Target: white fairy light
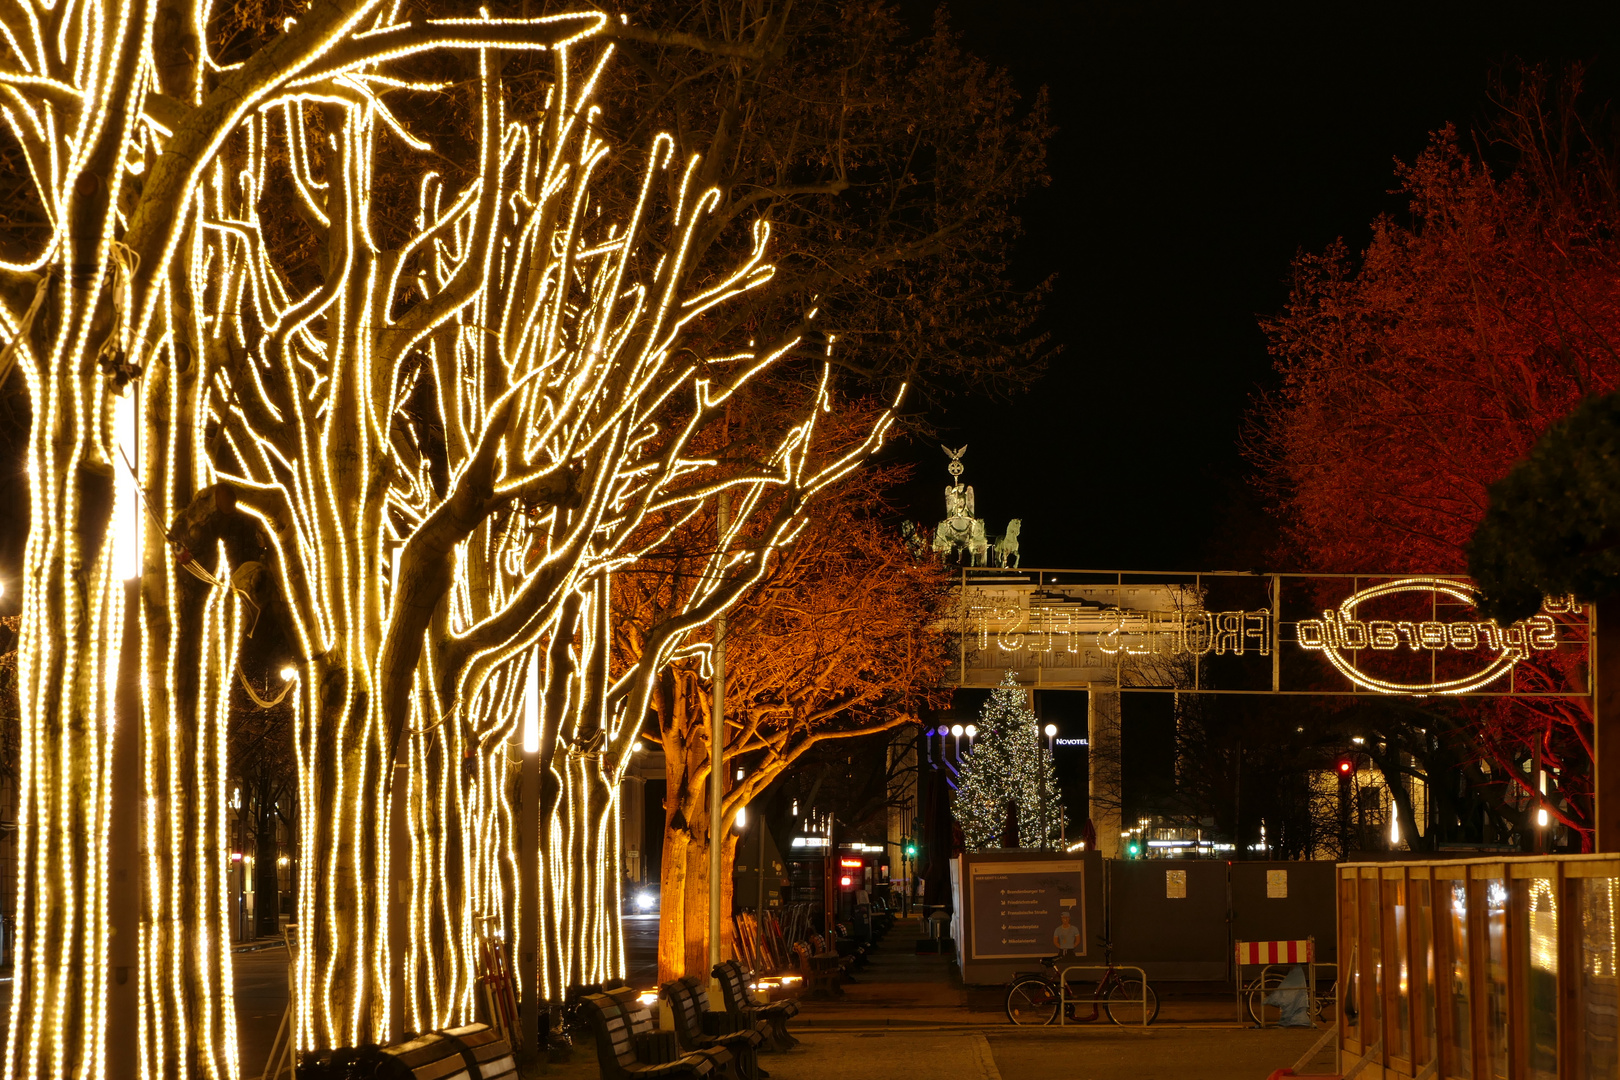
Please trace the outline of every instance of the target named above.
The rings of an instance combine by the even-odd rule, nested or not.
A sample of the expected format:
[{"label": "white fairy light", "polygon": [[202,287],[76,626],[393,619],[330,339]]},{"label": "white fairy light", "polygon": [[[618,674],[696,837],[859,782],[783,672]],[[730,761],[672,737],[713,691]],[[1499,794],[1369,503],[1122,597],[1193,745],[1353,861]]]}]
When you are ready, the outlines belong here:
[{"label": "white fairy light", "polygon": [[[102,973],[111,937],[105,843],[111,818],[109,765],[121,649],[141,654],[143,886],[150,905],[139,935],[140,1074],[238,1073],[229,947],[228,824],[225,748],[240,642],[259,617],[222,546],[165,552],[161,532],[208,486],[263,535],[296,663],[280,670],[291,702],[300,812],[298,875],[292,1038],[297,1050],[380,1041],[474,1018],[484,937],[544,926],[557,949],[540,951],[542,994],[623,975],[617,794],[658,674],[715,613],[738,601],[805,526],[805,507],[879,448],[896,415],[891,406],[856,444],[823,458],[816,423],[832,407],[831,362],[757,475],[723,476],[699,448],[731,395],[789,352],[797,339],[738,353],[723,382],[687,360],[681,332],[706,312],[770,280],[769,223],[755,222],[747,252],[730,267],[693,266],[721,201],[666,135],[651,141],[632,208],[608,229],[593,215],[608,153],[592,99],[612,47],[583,55],[605,14],[410,19],[374,3],[311,6],[241,65],[207,56],[206,12],[198,8],[190,89],[162,84],[151,60],[158,6],[119,0],[41,34],[28,7],[0,17],[20,71],[0,78],[8,123],[54,226],[38,257],[5,269],[42,279],[33,308],[0,305],[0,325],[42,417],[28,448],[32,524],[18,659],[25,768],[18,821],[19,877],[24,885],[9,1076],[105,1074],[106,979],[70,984],[60,956]],[[726,485],[733,504],[731,544],[708,564],[668,636],[629,674],[610,665],[612,577],[694,515]],[[384,139],[411,152],[427,146],[390,107],[389,90],[430,88],[387,73],[386,61],[451,48],[478,58],[476,157],[462,180],[378,154]],[[516,827],[504,754],[514,736],[544,757],[560,798],[541,842],[541,911],[516,911]],[[335,258],[307,290],[278,263],[259,212],[272,182],[288,184]],[[498,50],[551,50],[557,77],[542,115],[513,116],[492,53]],[[418,220],[393,252],[373,232],[372,177],[385,159],[418,189]],[[80,549],[76,466],[112,467],[113,525],[98,556]],[[443,475],[401,414],[415,380],[430,380],[443,415]],[[76,670],[85,715],[110,718],[81,737],[43,708]],[[145,560],[139,640],[123,641],[123,579]],[[480,503],[460,533],[423,537],[461,510],[458,498]],[[36,351],[33,316],[48,294],[51,348]],[[404,903],[405,955],[391,954],[395,896]],[[61,589],[64,568],[82,564],[77,594]],[[106,204],[86,233],[67,224]],[[201,580],[200,605],[175,603]]]}]

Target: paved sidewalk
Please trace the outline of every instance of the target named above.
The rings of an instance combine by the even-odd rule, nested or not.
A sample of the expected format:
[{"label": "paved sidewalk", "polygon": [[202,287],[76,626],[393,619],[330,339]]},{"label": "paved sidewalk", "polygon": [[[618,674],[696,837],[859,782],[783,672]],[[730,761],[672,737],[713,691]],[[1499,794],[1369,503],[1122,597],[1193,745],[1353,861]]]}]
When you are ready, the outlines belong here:
[{"label": "paved sidewalk", "polygon": [[[1162,1005],[1157,1023],[1146,1029],[1102,1022],[1037,1028],[1013,1027],[1004,1015],[1005,987],[964,987],[954,983],[948,961],[914,954],[915,924],[900,923],[887,936],[840,998],[801,1001],[802,1011],[794,1026],[804,1039],[801,1052],[762,1059],[773,1080],[841,1080],[857,1070],[863,1078],[874,1071],[874,1062],[894,1063],[903,1070],[937,1080],[977,1077],[988,1080],[1051,1076],[1069,1080],[1262,1080],[1277,1068],[1293,1066],[1321,1035],[1321,1030],[1285,1029],[1258,1030],[1238,1025],[1230,993],[1204,984],[1155,984]],[[1308,1071],[1331,1072],[1332,1052],[1323,1052]]]}]

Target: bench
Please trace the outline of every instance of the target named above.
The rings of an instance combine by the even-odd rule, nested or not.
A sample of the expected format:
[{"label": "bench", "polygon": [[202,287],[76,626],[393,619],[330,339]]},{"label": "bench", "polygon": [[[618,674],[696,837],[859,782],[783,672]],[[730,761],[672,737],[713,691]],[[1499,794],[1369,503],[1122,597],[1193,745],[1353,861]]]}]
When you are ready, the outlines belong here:
[{"label": "bench", "polygon": [[863,950],[859,953],[847,955],[830,946],[818,932],[809,936],[809,944],[814,954],[820,957],[828,958],[837,965],[845,978],[852,982],[856,981],[851,973],[858,960],[862,959]]},{"label": "bench", "polygon": [[699,979],[690,976],[664,983],[660,988],[660,994],[669,1005],[676,1037],[682,1049],[691,1052],[723,1049],[735,1058],[740,1075],[738,1080],[762,1080],[769,1075],[758,1066],[757,1049],[768,1037],[768,1025],[763,1021],[739,1024],[727,1013],[710,1011],[706,989]]},{"label": "bench", "polygon": [[756,1003],[750,996],[746,974],[738,961],[730,960],[717,965],[712,972],[720,987],[726,1011],[736,1025],[764,1022],[768,1030],[765,1048],[769,1050],[786,1050],[798,1044],[799,1040],[787,1031],[786,1021],[799,1013],[799,1005],[795,1000],[787,999],[765,1003]]},{"label": "bench", "polygon": [[850,967],[856,970],[864,968],[870,962],[867,954],[877,949],[877,944],[864,930],[857,934],[848,923],[836,923],[835,927],[836,933],[833,939],[832,950],[842,957],[850,961]]},{"label": "bench", "polygon": [[677,1078],[684,1080],[709,1080],[727,1072],[732,1056],[724,1049],[676,1054],[653,1028],[650,1016],[637,1002],[634,1008],[626,1008],[622,991],[619,997],[609,994],[589,994],[581,996],[579,1004],[594,1034],[602,1080],[661,1080]]},{"label": "bench", "polygon": [[806,942],[795,942],[792,948],[800,972],[810,993],[814,996],[820,994],[843,995],[842,983],[843,975],[835,957],[817,956]]},{"label": "bench", "polygon": [[299,1075],[315,1078],[363,1075],[381,1080],[517,1080],[517,1068],[509,1043],[496,1031],[481,1022],[465,1026],[426,1033],[395,1045],[340,1048],[299,1066]]}]

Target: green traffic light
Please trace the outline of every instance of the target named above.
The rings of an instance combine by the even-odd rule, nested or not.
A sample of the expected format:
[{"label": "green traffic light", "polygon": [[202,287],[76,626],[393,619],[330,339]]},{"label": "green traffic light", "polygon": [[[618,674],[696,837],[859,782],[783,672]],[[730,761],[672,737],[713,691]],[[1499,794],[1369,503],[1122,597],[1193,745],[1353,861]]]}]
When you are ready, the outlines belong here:
[{"label": "green traffic light", "polygon": [[915,844],[906,845],[905,852],[908,857],[914,857],[917,853],[917,848]]},{"label": "green traffic light", "polygon": [[1129,844],[1127,850],[1130,857],[1134,858],[1140,856],[1140,846],[1134,842]]}]

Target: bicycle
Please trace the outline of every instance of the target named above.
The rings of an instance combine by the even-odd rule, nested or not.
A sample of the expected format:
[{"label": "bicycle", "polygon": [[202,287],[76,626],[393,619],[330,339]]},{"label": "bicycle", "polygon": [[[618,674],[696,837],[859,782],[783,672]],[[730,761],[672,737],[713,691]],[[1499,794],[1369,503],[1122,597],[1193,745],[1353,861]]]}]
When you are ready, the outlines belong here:
[{"label": "bicycle", "polygon": [[1105,972],[1090,996],[1091,1012],[1089,1016],[1078,1015],[1077,1005],[1086,999],[1075,989],[1086,984],[1082,981],[1070,981],[1064,989],[1060,989],[1058,963],[1062,955],[1042,959],[1043,973],[1019,973],[1009,988],[1006,1001],[1006,1014],[1013,1024],[1023,1026],[1043,1026],[1056,1022],[1060,1003],[1064,1008],[1065,1022],[1083,1023],[1097,1020],[1105,1008],[1110,1021],[1120,1025],[1140,1022],[1145,997],[1147,1024],[1151,1024],[1158,1016],[1159,1004],[1156,994],[1144,980],[1125,976],[1112,963],[1110,946],[1105,944]]}]

